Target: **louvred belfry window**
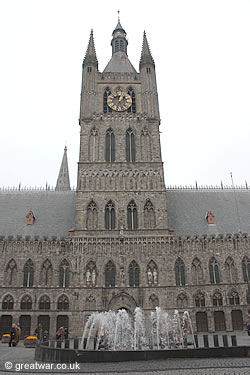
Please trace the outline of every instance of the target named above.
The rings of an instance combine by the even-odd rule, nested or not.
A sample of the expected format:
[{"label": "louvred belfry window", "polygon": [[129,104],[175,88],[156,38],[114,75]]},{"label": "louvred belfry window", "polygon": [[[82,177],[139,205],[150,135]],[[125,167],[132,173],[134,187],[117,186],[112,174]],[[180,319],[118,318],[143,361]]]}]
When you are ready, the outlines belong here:
[{"label": "louvred belfry window", "polygon": [[106,133],[105,142],[105,161],[111,163],[115,161],[115,136],[114,131],[110,128],[109,128]]},{"label": "louvred belfry window", "polygon": [[127,209],[128,228],[130,230],[137,230],[138,228],[138,222],[137,207],[135,202],[133,201],[131,201],[128,206]]},{"label": "louvred belfry window", "polygon": [[126,160],[129,162],[135,162],[136,153],[135,142],[135,136],[133,130],[130,128],[129,128],[126,133]]}]

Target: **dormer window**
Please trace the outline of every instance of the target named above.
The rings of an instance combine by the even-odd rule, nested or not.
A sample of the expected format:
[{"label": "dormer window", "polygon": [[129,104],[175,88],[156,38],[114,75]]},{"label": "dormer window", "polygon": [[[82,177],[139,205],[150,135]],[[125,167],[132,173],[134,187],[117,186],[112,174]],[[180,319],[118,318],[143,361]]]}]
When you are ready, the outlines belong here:
[{"label": "dormer window", "polygon": [[26,224],[29,225],[33,225],[35,221],[35,219],[34,215],[32,211],[28,211],[30,212],[26,215]]},{"label": "dormer window", "polygon": [[214,220],[214,216],[212,212],[213,211],[208,211],[206,214],[206,219],[208,224],[215,224]]}]

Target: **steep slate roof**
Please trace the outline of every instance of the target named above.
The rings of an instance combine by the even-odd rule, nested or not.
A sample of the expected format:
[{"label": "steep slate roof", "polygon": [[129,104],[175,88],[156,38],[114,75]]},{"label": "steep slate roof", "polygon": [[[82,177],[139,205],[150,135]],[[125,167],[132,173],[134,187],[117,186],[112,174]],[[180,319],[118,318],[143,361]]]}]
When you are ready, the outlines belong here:
[{"label": "steep slate roof", "polygon": [[125,52],[119,51],[112,55],[111,59],[104,70],[104,74],[105,72],[122,73],[136,73],[136,71]]},{"label": "steep slate roof", "polygon": [[[18,236],[41,236],[39,237],[45,236],[68,237],[69,231],[74,227],[75,207],[75,192],[47,191],[2,191],[0,194],[0,235],[9,236],[7,235]],[[33,225],[26,225],[26,216],[30,210],[32,211],[35,218],[35,221]]]},{"label": "steep slate roof", "polygon": [[[75,191],[0,191],[0,235],[9,236],[27,236],[69,237],[69,230],[74,229],[75,211]],[[234,194],[233,190],[200,190],[178,189],[170,189],[166,191],[169,229],[174,230],[175,236],[190,236],[208,234],[232,234],[239,233],[239,224]],[[236,196],[241,225],[241,232],[250,234],[250,190],[236,190]],[[26,225],[26,216],[31,210],[35,217],[35,221],[34,225]],[[211,210],[214,215],[215,224],[208,224],[206,218],[206,213]]]},{"label": "steep slate roof", "polygon": [[[176,235],[185,235],[220,234],[232,234],[239,233],[239,223],[237,211],[238,207],[242,233],[250,233],[250,190],[236,190],[234,195],[234,190],[199,190],[177,189],[167,190],[168,225],[169,229],[173,229]],[[211,210],[214,215],[215,224],[208,224],[206,218],[206,213]],[[236,196],[237,204],[236,206],[235,197]]]}]

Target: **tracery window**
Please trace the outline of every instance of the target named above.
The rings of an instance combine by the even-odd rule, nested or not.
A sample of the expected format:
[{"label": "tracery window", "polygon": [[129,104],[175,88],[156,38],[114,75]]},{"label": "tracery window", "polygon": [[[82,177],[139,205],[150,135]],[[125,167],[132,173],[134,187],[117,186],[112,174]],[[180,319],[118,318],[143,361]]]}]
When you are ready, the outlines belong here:
[{"label": "tracery window", "polygon": [[225,263],[225,271],[226,281],[230,283],[234,283],[237,282],[237,269],[233,259],[230,257],[228,257]]},{"label": "tracery window", "polygon": [[63,295],[59,297],[57,304],[57,309],[63,311],[67,311],[69,308],[69,300],[67,296],[65,295]]},{"label": "tracery window", "polygon": [[156,225],[155,214],[154,208],[152,202],[149,200],[146,201],[144,208],[144,225],[145,229],[155,228]]},{"label": "tracery window", "polygon": [[34,282],[34,265],[31,259],[30,259],[25,263],[23,271],[24,273],[23,286],[26,287],[32,287]]},{"label": "tracery window", "polygon": [[32,300],[30,296],[26,295],[22,298],[20,305],[20,309],[23,310],[31,310],[32,308]]},{"label": "tracery window", "polygon": [[50,298],[46,295],[44,295],[40,298],[39,303],[39,310],[41,310],[45,311],[50,310]]},{"label": "tracery window", "polygon": [[108,96],[111,95],[111,90],[108,88],[106,88],[104,92],[103,101],[103,109],[104,113],[111,112],[112,112],[112,109],[108,106],[107,101]]},{"label": "tracery window", "polygon": [[194,299],[196,308],[197,307],[204,307],[205,305],[205,298],[204,293],[200,292],[199,292],[195,295]]},{"label": "tracery window", "polygon": [[98,214],[97,207],[96,203],[92,200],[91,201],[88,205],[87,210],[87,229],[91,230],[93,229],[97,229],[98,225]]},{"label": "tracery window", "polygon": [[184,293],[180,293],[177,298],[177,307],[180,308],[186,308],[188,306],[188,302],[187,297]]},{"label": "tracery window", "polygon": [[6,270],[6,284],[10,286],[16,285],[17,281],[17,265],[14,259],[11,259],[8,264]]},{"label": "tracery window", "polygon": [[159,298],[154,294],[152,294],[149,298],[150,307],[153,309],[154,309],[159,306]]},{"label": "tracery window", "polygon": [[210,283],[213,284],[217,284],[221,282],[220,277],[219,266],[217,261],[214,257],[210,259],[209,265],[209,269]]},{"label": "tracery window", "polygon": [[245,256],[242,261],[242,266],[243,278],[244,282],[246,282],[250,281],[250,259],[246,256]]},{"label": "tracery window", "polygon": [[240,300],[239,295],[237,291],[234,290],[230,292],[228,296],[229,304],[232,305],[238,305],[240,304]]},{"label": "tracery window", "polygon": [[191,275],[192,273],[192,281],[194,285],[201,284],[202,284],[203,280],[203,274],[201,262],[198,258],[195,258],[192,263],[191,270],[192,270]]},{"label": "tracery window", "polygon": [[136,113],[136,98],[134,90],[131,88],[128,89],[128,94],[131,96],[132,100],[132,104],[128,109],[127,111],[130,112]]},{"label": "tracery window", "polygon": [[115,287],[116,277],[116,270],[115,266],[112,261],[110,261],[106,264],[105,269],[105,286],[108,287]]},{"label": "tracery window", "polygon": [[105,209],[105,229],[107,230],[111,230],[115,229],[115,207],[113,202],[111,201],[109,201],[106,206]]},{"label": "tracery window", "polygon": [[178,258],[175,263],[175,273],[176,285],[179,286],[184,286],[186,284],[185,275],[185,265],[182,259]]},{"label": "tracery window", "polygon": [[113,129],[109,128],[106,133],[105,142],[105,161],[111,163],[115,161],[115,135]]},{"label": "tracery window", "polygon": [[134,163],[135,161],[136,154],[135,143],[135,136],[133,131],[130,127],[126,132],[126,158],[127,162],[131,162]]},{"label": "tracery window", "polygon": [[53,272],[52,267],[52,266],[51,262],[47,259],[46,259],[43,264],[42,266],[41,273],[41,285],[47,286],[51,285],[52,281]]},{"label": "tracery window", "polygon": [[212,302],[213,304],[213,306],[221,306],[223,305],[223,301],[222,294],[218,291],[216,291],[213,296]]},{"label": "tracery window", "polygon": [[10,295],[8,295],[4,297],[2,304],[2,309],[5,310],[13,310],[14,304],[14,300],[12,296]]},{"label": "tracery window", "polygon": [[61,287],[65,288],[69,287],[69,278],[70,274],[69,265],[68,261],[65,258],[61,263],[59,269],[59,287]]},{"label": "tracery window", "polygon": [[134,287],[138,287],[139,285],[140,274],[140,270],[138,265],[134,260],[130,263],[128,271],[129,275],[129,286]]},{"label": "tracery window", "polygon": [[128,229],[131,230],[137,230],[138,228],[138,219],[137,208],[136,204],[133,199],[129,204],[127,208],[127,213]]}]

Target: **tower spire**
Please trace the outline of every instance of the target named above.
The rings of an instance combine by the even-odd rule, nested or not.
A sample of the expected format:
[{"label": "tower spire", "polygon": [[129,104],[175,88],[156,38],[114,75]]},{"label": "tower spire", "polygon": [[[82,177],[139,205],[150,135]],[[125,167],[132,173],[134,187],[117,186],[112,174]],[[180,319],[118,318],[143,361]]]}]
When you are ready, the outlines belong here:
[{"label": "tower spire", "polygon": [[95,47],[93,34],[93,30],[91,30],[91,32],[87,49],[85,57],[83,62],[84,64],[88,63],[88,64],[90,63],[97,66],[98,68],[98,61],[97,59]]},{"label": "tower spire", "polygon": [[64,152],[64,153],[60,169],[55,190],[58,191],[69,191],[71,190],[70,183],[68,166],[67,153],[67,148],[65,145]]},{"label": "tower spire", "polygon": [[154,62],[149,46],[146,35],[146,33],[144,30],[143,38],[143,42],[141,56],[140,63],[140,67],[145,64],[152,64],[153,66],[155,65]]}]

